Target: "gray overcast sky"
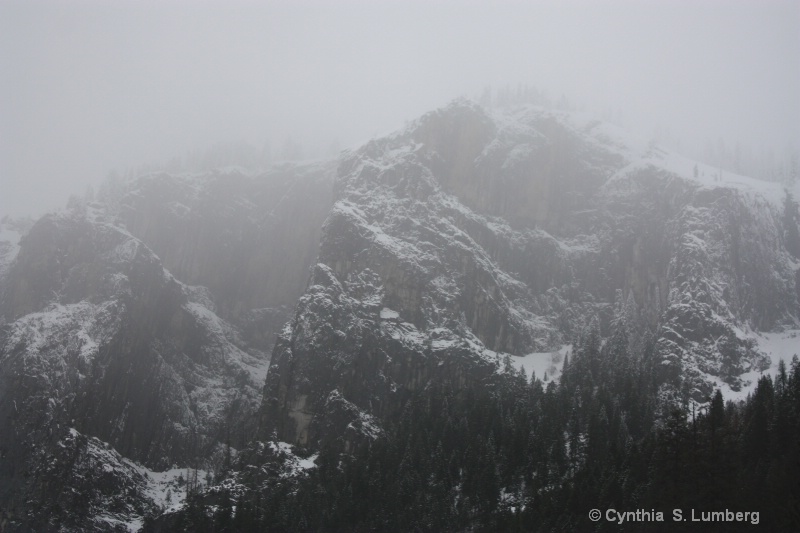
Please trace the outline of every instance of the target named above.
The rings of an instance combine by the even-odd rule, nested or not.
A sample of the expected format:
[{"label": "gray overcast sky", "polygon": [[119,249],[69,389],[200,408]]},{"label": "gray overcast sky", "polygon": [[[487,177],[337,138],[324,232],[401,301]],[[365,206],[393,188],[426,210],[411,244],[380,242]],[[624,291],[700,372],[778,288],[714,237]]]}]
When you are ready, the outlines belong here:
[{"label": "gray overcast sky", "polygon": [[36,214],[62,205],[70,192],[82,193],[90,182],[96,184],[111,169],[166,159],[220,141],[246,140],[259,147],[268,140],[275,150],[290,136],[309,145],[328,146],[335,138],[343,148],[401,127],[403,123],[460,95],[477,96],[484,86],[526,83],[599,112],[608,108],[622,109],[626,126],[647,136],[658,123],[689,142],[717,138],[779,148],[800,143],[800,2],[769,0],[558,2],[354,1],[299,2],[79,1],[23,2],[0,0],[0,214]]}]

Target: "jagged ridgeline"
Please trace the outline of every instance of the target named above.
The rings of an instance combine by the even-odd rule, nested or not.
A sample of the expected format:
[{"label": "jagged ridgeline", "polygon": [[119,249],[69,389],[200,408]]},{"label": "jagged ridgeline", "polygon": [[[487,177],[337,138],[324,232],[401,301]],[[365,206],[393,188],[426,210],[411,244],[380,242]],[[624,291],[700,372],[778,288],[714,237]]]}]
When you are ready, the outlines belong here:
[{"label": "jagged ridgeline", "polygon": [[[800,314],[800,270],[797,204],[783,186],[719,172],[628,137],[608,124],[531,106],[495,115],[470,102],[459,101],[415,120],[402,131],[345,153],[335,162],[283,166],[263,173],[220,171],[200,175],[155,173],[121,184],[103,198],[39,220],[1,250],[2,328],[0,335],[0,504],[9,530],[183,531],[476,530],[570,531],[590,529],[589,509],[738,508],[761,511],[762,524],[791,528],[800,433],[800,369],[789,361]],[[648,530],[676,531],[672,522]]]},{"label": "jagged ridgeline", "polygon": [[[251,176],[234,169],[198,175],[151,174],[107,187],[99,202],[73,202],[68,210],[44,216],[25,231],[10,232],[20,225],[4,219],[4,235],[23,237],[7,241],[0,268],[0,509],[4,520],[22,530],[110,530],[158,511],[168,489],[174,505],[187,487],[167,487],[189,467],[210,470],[225,457],[224,447],[243,448],[257,433],[257,414],[274,339],[305,287],[316,253],[322,223],[332,203],[333,164],[287,166]],[[154,476],[154,472],[173,472],[172,477]]]}]

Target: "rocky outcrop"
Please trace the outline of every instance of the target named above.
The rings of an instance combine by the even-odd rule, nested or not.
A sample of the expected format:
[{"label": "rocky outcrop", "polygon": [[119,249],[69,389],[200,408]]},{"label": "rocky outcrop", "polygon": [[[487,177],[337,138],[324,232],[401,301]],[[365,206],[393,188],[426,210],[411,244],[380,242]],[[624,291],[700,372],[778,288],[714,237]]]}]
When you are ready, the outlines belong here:
[{"label": "rocky outcrop", "polygon": [[401,314],[382,306],[382,291],[377,273],[366,270],[342,283],[332,269],[322,263],[315,268],[309,289],[299,302],[294,319],[287,325],[275,348],[276,359],[268,376],[262,415],[262,438],[267,439],[275,434],[283,440],[314,448],[336,443],[348,449],[368,442],[382,434],[381,421],[396,417],[412,391],[423,388],[431,381],[447,381],[457,386],[489,379],[495,370],[494,364],[480,357],[470,342],[459,337],[449,328],[420,328],[402,319]]},{"label": "rocky outcrop", "polygon": [[[119,469],[151,468],[160,471],[175,466],[209,466],[219,459],[219,447],[241,448],[253,438],[271,346],[308,280],[308,269],[316,255],[322,222],[331,205],[332,164],[287,165],[261,174],[246,174],[236,168],[199,175],[149,174],[106,189],[102,203],[71,201],[69,209],[45,216],[34,224],[3,219],[0,236],[0,487],[0,507],[8,509],[13,522],[23,519],[30,499],[77,489],[99,476],[86,461],[102,443],[112,456],[138,462]],[[113,531],[115,521],[157,511],[132,473],[105,487],[108,495],[80,500],[96,510],[75,528]],[[128,502],[105,522],[94,520],[118,500]],[[50,517],[72,506],[55,498]],[[80,442],[68,455],[63,451]]]},{"label": "rocky outcrop", "polygon": [[72,428],[62,427],[54,430],[48,437],[46,445],[38,446],[32,453],[28,474],[23,484],[14,488],[38,505],[14,516],[13,526],[8,525],[10,531],[92,531],[99,532],[124,531],[141,524],[141,517],[154,514],[161,510],[149,492],[152,482],[142,468],[125,459],[106,443],[84,435]]},{"label": "rocky outcrop", "polygon": [[[705,400],[713,386],[746,387],[745,373],[770,364],[754,342],[753,332],[798,324],[800,266],[785,244],[797,218],[783,216],[783,193],[775,186],[736,176],[720,179],[682,158],[630,140],[603,123],[532,107],[496,115],[461,100],[412,122],[405,130],[344,153],[339,161],[286,166],[253,176],[234,169],[201,175],[148,174],[126,184],[100,204],[79,204],[21,229],[22,241],[0,239],[0,505],[17,525],[44,528],[66,508],[86,509],[91,517],[67,524],[79,530],[114,530],[160,510],[144,468],[216,466],[243,448],[238,476],[254,483],[314,466],[313,457],[329,460],[322,450],[355,453],[393,431],[410,397],[427,388],[440,386],[454,392],[493,387],[513,357],[574,345],[587,330],[599,354],[602,340],[624,320],[625,347],[641,358],[645,336],[663,401]],[[40,521],[30,513],[30,499],[51,500]]]},{"label": "rocky outcrop", "polygon": [[261,434],[314,447],[337,438],[349,448],[360,419],[373,428],[390,422],[403,398],[415,388],[445,381],[474,383],[489,380],[494,357],[549,350],[575,339],[596,316],[605,332],[618,294],[627,299],[633,336],[655,335],[656,357],[664,398],[690,397],[703,402],[714,383],[724,382],[736,390],[744,372],[769,366],[768,358],[758,352],[751,331],[796,323],[800,314],[795,285],[797,267],[781,242],[780,192],[776,186],[739,177],[724,182],[694,177],[692,163],[653,147],[633,143],[606,125],[532,107],[495,117],[472,103],[460,101],[426,115],[395,135],[372,141],[342,158],[335,186],[337,200],[324,226],[317,267],[308,288],[276,346],[265,392]]},{"label": "rocky outcrop", "polygon": [[2,313],[8,323],[0,331],[0,470],[3,490],[0,499],[5,509],[23,508],[32,490],[41,491],[53,481],[37,464],[41,455],[54,455],[59,442],[51,437],[69,427],[102,440],[126,457],[156,469],[193,463],[209,455],[221,441],[241,446],[255,428],[253,419],[269,355],[246,346],[236,329],[217,316],[204,290],[177,281],[148,247],[120,226],[102,205],[91,205],[43,217],[26,235],[3,283]]},{"label": "rocky outcrop", "polygon": [[[157,173],[135,180],[119,200],[121,220],[129,231],[147,245],[161,258],[165,267],[184,283],[207,287],[220,316],[241,325],[264,318],[271,313],[259,310],[292,307],[308,283],[308,268],[314,263],[323,222],[332,204],[332,184],[335,164],[329,163],[289,165],[253,175],[234,169],[197,176],[186,176]],[[268,350],[275,341],[271,335],[262,345]]]}]

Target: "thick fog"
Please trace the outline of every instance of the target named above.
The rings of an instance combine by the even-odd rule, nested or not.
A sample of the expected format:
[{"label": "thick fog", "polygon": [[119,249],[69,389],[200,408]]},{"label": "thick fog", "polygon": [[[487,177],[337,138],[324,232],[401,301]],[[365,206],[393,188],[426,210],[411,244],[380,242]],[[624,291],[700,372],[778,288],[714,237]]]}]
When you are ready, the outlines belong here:
[{"label": "thick fog", "polygon": [[163,161],[218,142],[244,141],[278,154],[290,139],[302,146],[305,156],[322,157],[403,126],[404,122],[460,96],[478,98],[487,86],[497,89],[522,84],[538,87],[556,101],[564,97],[572,107],[616,120],[644,137],[658,134],[690,149],[706,142],[742,143],[756,150],[785,150],[800,145],[800,2],[784,1],[622,2],[240,2],[0,2],[0,214],[36,214],[62,205],[70,193],[81,193],[113,169],[122,170],[144,163]]}]

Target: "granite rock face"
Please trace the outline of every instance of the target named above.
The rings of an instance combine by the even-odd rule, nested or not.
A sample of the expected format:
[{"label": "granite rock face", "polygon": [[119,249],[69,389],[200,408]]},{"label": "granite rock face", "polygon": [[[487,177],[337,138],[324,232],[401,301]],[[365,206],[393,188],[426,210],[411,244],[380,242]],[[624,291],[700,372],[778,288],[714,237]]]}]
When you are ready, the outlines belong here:
[{"label": "granite rock face", "polygon": [[[606,124],[532,106],[495,114],[463,100],[418,118],[403,130],[344,153],[338,161],[282,166],[257,175],[231,169],[196,175],[153,173],[123,184],[96,203],[78,204],[29,224],[2,220],[0,239],[0,507],[19,530],[52,528],[58,522],[77,530],[114,531],[167,511],[153,480],[187,467],[216,470],[239,452],[251,469],[240,475],[262,481],[309,469],[322,449],[353,453],[394,428],[410,397],[431,385],[458,391],[493,386],[507,357],[558,350],[591,332],[600,344],[623,309],[635,358],[648,338],[663,402],[706,399],[715,386],[747,387],[746,372],[770,366],[754,338],[756,332],[799,325],[800,260],[789,252],[783,191],[776,185],[737,176],[720,177],[710,169],[630,138]],[[38,513],[34,501],[52,502]]]},{"label": "granite rock face", "polygon": [[498,357],[548,351],[576,340],[595,317],[606,332],[617,299],[626,300],[635,337],[654,336],[663,400],[687,397],[704,402],[717,382],[738,389],[744,372],[769,367],[769,359],[757,351],[752,332],[798,323],[797,261],[786,250],[781,219],[781,191],[777,186],[735,176],[723,181],[694,175],[694,162],[630,140],[608,126],[562,113],[527,107],[511,114],[493,115],[463,100],[422,117],[404,130],[345,154],[338,168],[335,203],[324,226],[318,260],[310,285],[276,344],[264,397],[261,434],[315,448],[337,439],[346,450],[360,439],[375,438],[384,423],[391,423],[411,391],[435,383],[475,384],[491,380]]},{"label": "granite rock face", "polygon": [[[137,468],[163,472],[175,466],[207,468],[217,460],[222,446],[242,447],[256,434],[258,409],[274,336],[285,320],[288,304],[302,292],[317,245],[320,221],[328,209],[331,182],[325,166],[291,167],[262,176],[224,176],[217,174],[189,178],[164,174],[146,176],[128,184],[119,196],[104,203],[76,203],[67,210],[40,218],[19,241],[6,245],[0,290],[0,506],[28,528],[47,528],[28,503],[76,486],[98,476],[93,470],[108,455],[135,462],[116,472],[94,500],[82,502],[100,512],[121,497],[131,505],[111,513],[111,521],[75,522],[72,527],[84,530],[113,529],[114,520],[136,519],[159,509],[140,479]],[[50,506],[48,519],[59,521],[71,513],[69,504]],[[111,453],[86,463],[97,447],[107,447]],[[249,246],[260,251],[251,258],[244,257]],[[181,272],[177,278],[164,263]],[[230,177],[231,187],[220,186]],[[167,260],[154,251],[159,247]]]}]

